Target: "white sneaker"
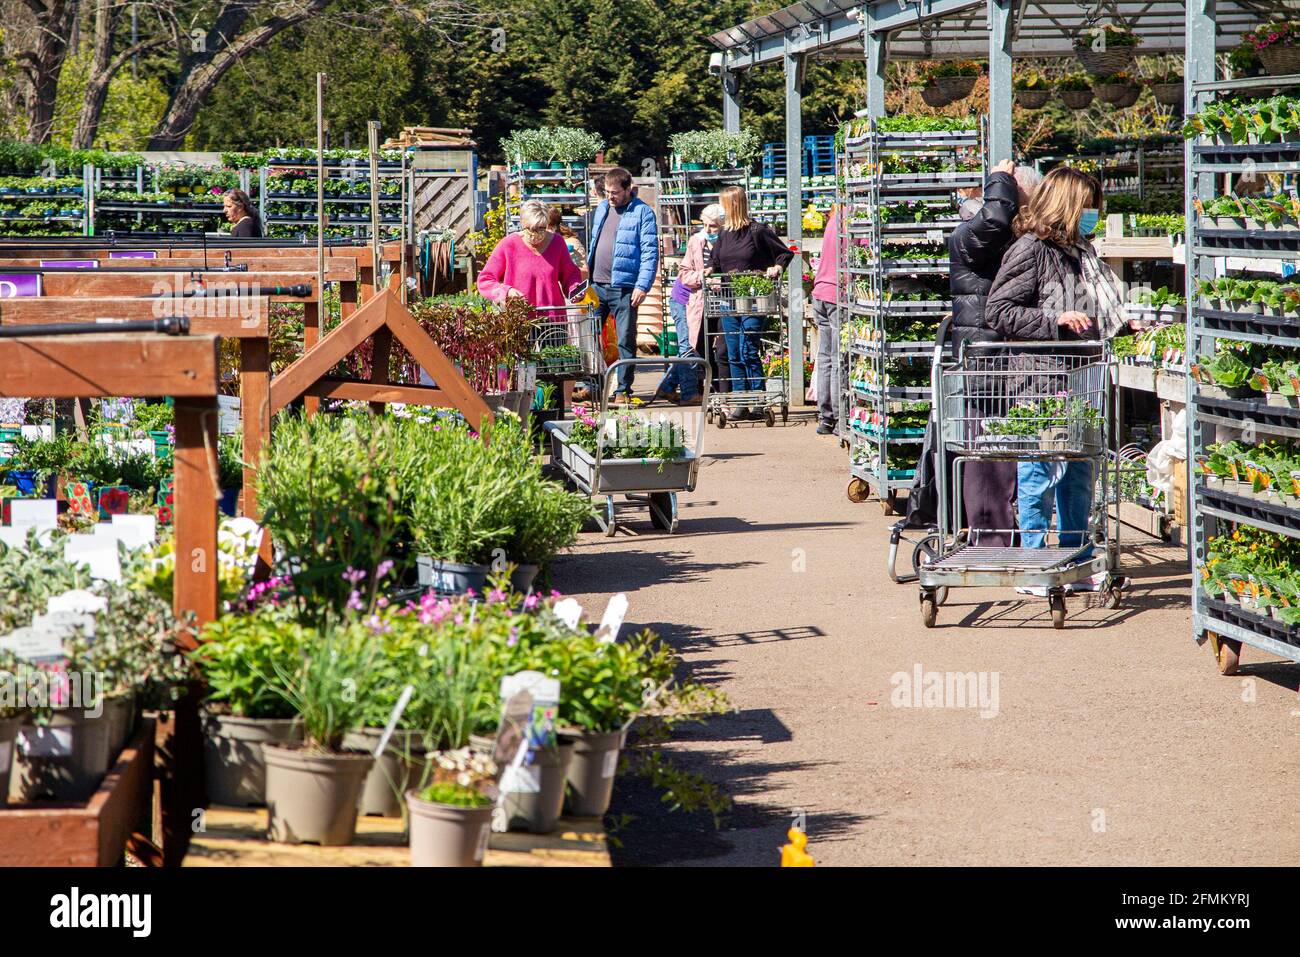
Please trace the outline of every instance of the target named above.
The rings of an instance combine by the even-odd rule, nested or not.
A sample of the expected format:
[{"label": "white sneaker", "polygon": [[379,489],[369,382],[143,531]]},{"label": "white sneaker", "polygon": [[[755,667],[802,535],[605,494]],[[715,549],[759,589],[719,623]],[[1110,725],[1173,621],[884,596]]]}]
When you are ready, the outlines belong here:
[{"label": "white sneaker", "polygon": [[1048,597],[1048,590],[1046,586],[1018,586],[1015,590],[1018,594],[1023,595],[1037,597]]}]

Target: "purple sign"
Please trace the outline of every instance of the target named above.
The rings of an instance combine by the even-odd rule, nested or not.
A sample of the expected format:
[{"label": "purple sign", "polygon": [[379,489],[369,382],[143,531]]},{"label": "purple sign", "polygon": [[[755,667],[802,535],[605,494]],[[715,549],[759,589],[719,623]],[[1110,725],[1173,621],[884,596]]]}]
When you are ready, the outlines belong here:
[{"label": "purple sign", "polygon": [[0,299],[38,297],[42,296],[41,276],[37,274],[6,274],[0,276]]},{"label": "purple sign", "polygon": [[157,252],[152,250],[128,250],[124,251],[111,251],[109,254],[110,259],[155,259],[157,256]]},{"label": "purple sign", "polygon": [[44,268],[51,268],[58,269],[62,268],[75,269],[91,269],[99,267],[97,260],[69,260],[40,260],[40,266]]}]

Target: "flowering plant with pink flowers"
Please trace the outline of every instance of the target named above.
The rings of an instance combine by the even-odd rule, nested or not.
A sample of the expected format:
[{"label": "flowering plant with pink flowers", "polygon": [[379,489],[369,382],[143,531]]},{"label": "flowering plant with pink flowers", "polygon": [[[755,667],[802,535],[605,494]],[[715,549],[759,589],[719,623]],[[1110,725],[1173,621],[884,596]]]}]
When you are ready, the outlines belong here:
[{"label": "flowering plant with pink flowers", "polygon": [[1300,20],[1282,20],[1270,22],[1259,27],[1245,36],[1246,43],[1256,51],[1279,45],[1294,45],[1300,37]]}]

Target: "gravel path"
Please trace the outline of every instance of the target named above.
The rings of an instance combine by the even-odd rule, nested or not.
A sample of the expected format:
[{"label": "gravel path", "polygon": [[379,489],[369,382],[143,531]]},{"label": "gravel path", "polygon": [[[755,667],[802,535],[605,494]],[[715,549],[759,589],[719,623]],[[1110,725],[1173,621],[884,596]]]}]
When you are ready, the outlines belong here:
[{"label": "gravel path", "polygon": [[[845,454],[834,440],[793,419],[787,427],[709,428],[697,492],[683,498],[681,528],[674,537],[653,531],[643,512],[628,512],[629,527],[611,540],[591,533],[555,569],[556,587],[600,611],[610,593],[628,592],[631,625],[653,627],[680,649],[696,677],[724,688],[738,711],[691,730],[673,748],[674,759],[726,787],[736,802],[719,833],[705,815],[669,814],[645,784],[620,778],[613,813],[630,815],[615,863],[766,865],[775,863],[788,826],[802,814],[817,863],[840,865],[1294,865],[1300,862],[1296,745],[1300,727],[1299,668],[1244,648],[1242,677],[1219,677],[1208,649],[1191,641],[1185,551],[1156,544],[1136,544],[1125,557],[1135,584],[1125,607],[1112,612],[1071,597],[1066,630],[1052,630],[1045,601],[987,588],[953,593],[933,631],[921,625],[915,586],[894,585],[884,571],[890,523],[877,504],[847,501]],[[983,682],[984,707],[959,706],[955,684],[945,707],[907,706],[904,695],[946,673],[973,673]]]}]

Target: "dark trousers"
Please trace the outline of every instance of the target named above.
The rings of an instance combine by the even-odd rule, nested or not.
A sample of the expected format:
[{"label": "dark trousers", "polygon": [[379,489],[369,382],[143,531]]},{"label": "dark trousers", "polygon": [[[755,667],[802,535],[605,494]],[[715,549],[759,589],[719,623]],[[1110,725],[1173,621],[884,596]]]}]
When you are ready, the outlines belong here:
[{"label": "dark trousers", "polygon": [[[593,284],[599,303],[597,310],[598,328],[603,329],[607,316],[614,314],[617,342],[620,359],[632,359],[636,357],[637,337],[637,310],[631,305],[632,288],[598,284]],[[634,379],[634,366],[620,366],[618,390],[630,396]]]},{"label": "dark trousers", "polygon": [[706,321],[706,328],[703,335],[708,341],[706,354],[709,360],[714,387],[713,392],[727,393],[731,391],[732,376],[727,347],[726,338],[722,332],[720,316],[707,316]]},{"label": "dark trousers", "polygon": [[988,547],[1011,547],[1014,543],[1014,535],[1007,532],[981,532],[980,529],[1016,529],[1017,462],[1011,461],[980,461],[968,460],[962,464],[962,489],[965,525],[973,531],[972,544]]}]

